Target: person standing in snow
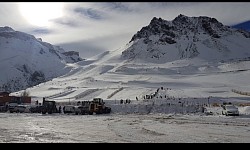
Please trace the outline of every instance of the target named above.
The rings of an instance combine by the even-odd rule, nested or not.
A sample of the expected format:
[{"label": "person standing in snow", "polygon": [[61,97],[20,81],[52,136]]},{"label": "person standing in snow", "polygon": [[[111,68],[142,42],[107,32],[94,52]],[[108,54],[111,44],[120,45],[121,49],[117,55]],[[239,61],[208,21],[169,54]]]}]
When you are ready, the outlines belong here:
[{"label": "person standing in snow", "polygon": [[61,112],[61,106],[59,106],[59,115]]},{"label": "person standing in snow", "polygon": [[62,113],[66,112],[65,111],[65,106],[63,106],[63,112]]},{"label": "person standing in snow", "polygon": [[205,107],[203,106],[200,108],[202,109],[202,113],[206,112],[205,111]]}]

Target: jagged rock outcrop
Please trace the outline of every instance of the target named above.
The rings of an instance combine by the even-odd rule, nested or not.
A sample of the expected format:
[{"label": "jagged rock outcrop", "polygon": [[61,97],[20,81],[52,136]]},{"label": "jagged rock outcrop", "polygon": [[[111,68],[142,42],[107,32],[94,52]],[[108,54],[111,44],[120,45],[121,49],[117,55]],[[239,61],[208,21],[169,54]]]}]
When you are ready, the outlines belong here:
[{"label": "jagged rock outcrop", "polygon": [[205,16],[195,17],[189,17],[181,14],[171,21],[164,20],[164,19],[155,17],[151,20],[149,25],[144,27],[133,36],[129,43],[132,45],[129,48],[122,52],[122,58],[131,60],[135,59],[139,59],[151,62],[160,62],[162,63],[175,60],[189,58],[200,57],[203,59],[207,59],[216,60],[238,58],[245,57],[245,56],[249,58],[250,54],[247,49],[249,49],[249,42],[250,33],[247,31],[234,29],[219,22],[217,19]]}]

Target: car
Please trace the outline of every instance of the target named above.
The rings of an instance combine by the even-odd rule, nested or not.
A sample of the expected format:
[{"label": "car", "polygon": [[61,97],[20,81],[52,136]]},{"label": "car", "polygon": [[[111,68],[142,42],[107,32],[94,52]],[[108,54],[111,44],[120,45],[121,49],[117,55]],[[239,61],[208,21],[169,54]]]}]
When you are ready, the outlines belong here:
[{"label": "car", "polygon": [[203,111],[205,115],[213,115],[213,113],[210,109],[209,111],[208,108],[204,107],[203,108],[204,111]]},{"label": "car", "polygon": [[79,114],[84,115],[89,113],[89,106],[87,105],[83,105],[85,106],[73,106],[75,107],[74,111],[75,109],[75,114],[78,115]]},{"label": "car", "polygon": [[12,112],[19,113],[29,113],[30,111],[30,106],[28,105],[19,104],[15,103],[11,103],[8,105],[8,109],[10,113],[14,113]]},{"label": "car", "polygon": [[6,106],[0,106],[0,112],[6,112]]},{"label": "car", "polygon": [[223,115],[230,116],[228,115],[235,116],[239,116],[239,112],[238,108],[234,105],[222,105],[223,110],[222,111],[222,115]]},{"label": "car", "polygon": [[31,110],[31,105],[24,105],[25,109],[24,108],[24,113],[31,113],[30,108]]},{"label": "car", "polygon": [[75,109],[74,105],[65,105],[63,108],[63,112],[66,114],[75,113]]},{"label": "car", "polygon": [[30,112],[33,113],[41,113],[42,111],[42,106],[40,105],[31,105],[30,108]]},{"label": "car", "polygon": [[74,106],[74,111],[76,115],[81,114],[82,114],[82,112],[83,106]]},{"label": "car", "polygon": [[14,112],[19,113],[24,113],[26,109],[26,106],[24,105],[17,105],[14,110]]},{"label": "car", "polygon": [[11,113],[16,112],[16,107],[19,105],[16,103],[12,103],[8,104],[8,111]]}]

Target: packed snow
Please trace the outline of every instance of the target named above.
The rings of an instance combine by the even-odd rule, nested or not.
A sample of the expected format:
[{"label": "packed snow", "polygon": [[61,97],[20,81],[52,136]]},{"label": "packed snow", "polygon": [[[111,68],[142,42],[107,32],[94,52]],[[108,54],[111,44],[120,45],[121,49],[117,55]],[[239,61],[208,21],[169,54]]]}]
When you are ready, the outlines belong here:
[{"label": "packed snow", "polygon": [[249,131],[250,125],[250,119],[244,115],[237,117],[227,117],[219,115],[217,116],[193,115],[154,114],[142,115],[135,114],[127,115],[85,115],[64,115],[54,114],[50,115],[32,114],[18,114],[0,113],[0,142],[3,143],[250,143],[250,137]]}]

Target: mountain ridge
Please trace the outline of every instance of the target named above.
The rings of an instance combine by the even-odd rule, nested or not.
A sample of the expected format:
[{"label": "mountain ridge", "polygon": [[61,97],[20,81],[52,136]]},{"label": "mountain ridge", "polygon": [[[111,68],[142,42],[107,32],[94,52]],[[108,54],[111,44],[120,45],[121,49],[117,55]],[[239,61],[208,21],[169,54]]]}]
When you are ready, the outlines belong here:
[{"label": "mountain ridge", "polygon": [[136,96],[140,101],[146,95],[153,94],[158,88],[163,87],[166,89],[164,96],[179,98],[183,98],[198,97],[207,98],[211,96],[214,98],[243,97],[243,95],[238,95],[231,90],[246,91],[250,90],[250,86],[246,81],[250,79],[250,66],[249,47],[250,39],[246,37],[249,33],[222,25],[218,20],[207,17],[194,18],[185,16],[178,16],[174,22],[156,18],[153,19],[151,27],[144,27],[144,31],[136,35],[132,40],[122,47],[113,51],[107,51],[89,59],[71,65],[70,71],[59,77],[51,79],[52,80],[27,89],[34,98],[42,100],[42,96],[52,100],[68,102],[69,101],[91,100],[95,97],[100,97],[106,100],[111,100],[115,101],[123,99],[128,99],[135,100]]},{"label": "mountain ridge", "polygon": [[41,38],[37,38],[34,36],[20,31],[16,31],[10,27],[6,26],[4,27],[0,27],[0,63],[1,61],[0,67],[2,71],[0,78],[0,90],[5,91],[15,91],[27,88],[49,80],[55,77],[62,75],[67,72],[67,63],[73,63],[78,62],[84,60],[79,57],[79,52],[66,52],[63,48],[51,44],[46,42],[43,42]]},{"label": "mountain ridge", "polygon": [[[250,36],[250,32],[234,29],[219,22],[217,19],[205,16],[193,17],[189,17],[181,14],[171,21],[164,20],[164,19],[155,17],[150,21],[149,25],[144,27],[135,34],[132,38],[129,43],[133,42],[132,46],[123,52],[122,53],[122,57],[126,59],[140,59],[149,61],[154,62],[164,62],[182,59],[198,57],[202,57],[204,59],[209,59],[205,56],[208,54],[212,57],[211,58],[218,55],[219,57],[215,58],[219,61],[225,58],[227,60],[233,58],[237,56],[240,58],[245,56],[249,57],[250,55],[246,49],[250,46],[248,43]],[[235,41],[234,38],[238,38],[242,40]]]},{"label": "mountain ridge", "polygon": [[248,21],[247,21],[233,25],[232,28],[234,28],[248,31],[250,32],[250,20]]}]

